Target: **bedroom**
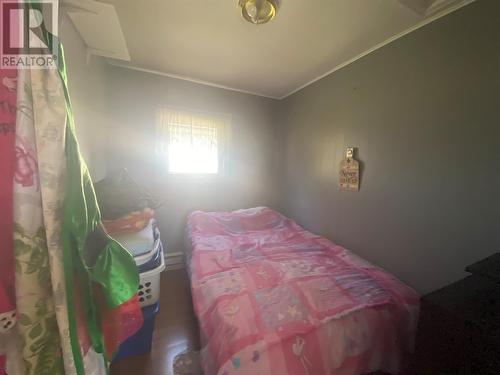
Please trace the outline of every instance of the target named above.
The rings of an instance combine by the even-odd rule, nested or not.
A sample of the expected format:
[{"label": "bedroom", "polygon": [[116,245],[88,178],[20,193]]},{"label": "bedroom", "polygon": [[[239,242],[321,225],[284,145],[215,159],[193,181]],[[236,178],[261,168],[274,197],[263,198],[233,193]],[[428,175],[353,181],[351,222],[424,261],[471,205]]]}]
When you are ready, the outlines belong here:
[{"label": "bedroom", "polygon": [[[80,1],[45,1],[40,9],[30,1],[2,1],[2,145],[0,309],[0,374],[106,374],[173,374],[320,374],[406,373],[411,374],[500,374],[498,331],[500,218],[499,175],[500,3],[495,0],[317,0],[247,1],[230,0]],[[6,28],[8,4],[25,5],[31,17],[42,14],[44,23],[18,21],[20,29],[48,47],[49,53],[36,52],[48,66],[34,67],[18,63],[31,53],[4,49],[14,27]],[[16,56],[14,67],[5,56]]]}]

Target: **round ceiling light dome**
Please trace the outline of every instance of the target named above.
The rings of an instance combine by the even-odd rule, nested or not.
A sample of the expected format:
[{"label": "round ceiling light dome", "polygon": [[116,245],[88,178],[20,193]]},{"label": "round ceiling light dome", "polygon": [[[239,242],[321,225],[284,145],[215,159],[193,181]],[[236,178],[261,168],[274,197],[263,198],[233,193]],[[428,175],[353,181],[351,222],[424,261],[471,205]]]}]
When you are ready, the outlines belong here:
[{"label": "round ceiling light dome", "polygon": [[241,8],[243,18],[249,22],[255,24],[261,24],[266,23],[273,19],[276,15],[278,8],[279,4],[279,0],[240,0],[239,5]]}]

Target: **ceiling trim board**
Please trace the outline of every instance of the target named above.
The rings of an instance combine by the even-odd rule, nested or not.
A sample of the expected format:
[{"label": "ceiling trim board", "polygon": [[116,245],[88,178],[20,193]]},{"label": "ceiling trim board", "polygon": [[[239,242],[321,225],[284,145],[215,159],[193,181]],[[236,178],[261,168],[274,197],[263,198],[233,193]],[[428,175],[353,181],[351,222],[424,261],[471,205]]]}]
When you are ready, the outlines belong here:
[{"label": "ceiling trim board", "polygon": [[110,59],[106,59],[110,65],[122,68],[149,73],[190,82],[207,86],[243,93],[266,98],[270,99],[279,100],[283,97],[272,96],[261,93],[236,88],[218,84],[212,82],[196,79],[190,77],[149,69],[143,68],[128,64],[125,64],[115,60]]},{"label": "ceiling trim board", "polygon": [[303,84],[289,92],[281,96],[274,96],[248,90],[240,89],[211,82],[197,79],[186,76],[148,69],[124,63],[111,59],[106,60],[111,65],[123,68],[144,72],[187,81],[204,85],[228,90],[278,100],[282,100],[292,95],[327,76],[349,65],[358,60],[383,47],[408,34],[426,25],[459,9],[476,1],[477,0],[463,0],[457,4],[444,9],[421,21],[415,25],[391,37],[354,57],[338,65],[326,72]]},{"label": "ceiling trim board", "polygon": [[432,16],[418,23],[412,27],[402,32],[397,34],[349,60],[337,66],[325,73],[302,85],[287,94],[278,98],[281,100],[286,98],[305,88],[310,85],[335,72],[366,56],[371,53],[410,33],[436,20],[465,6],[477,0],[464,0],[463,2],[439,12]]}]

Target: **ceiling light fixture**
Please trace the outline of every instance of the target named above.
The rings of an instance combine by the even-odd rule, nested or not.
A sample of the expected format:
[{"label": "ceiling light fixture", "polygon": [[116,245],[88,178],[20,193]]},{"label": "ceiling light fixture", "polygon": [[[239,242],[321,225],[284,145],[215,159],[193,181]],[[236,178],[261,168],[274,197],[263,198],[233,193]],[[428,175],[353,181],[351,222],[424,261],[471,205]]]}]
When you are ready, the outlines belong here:
[{"label": "ceiling light fixture", "polygon": [[266,23],[272,20],[276,15],[278,8],[279,4],[279,0],[239,0],[239,5],[241,8],[243,18],[247,21],[254,24],[261,24]]}]

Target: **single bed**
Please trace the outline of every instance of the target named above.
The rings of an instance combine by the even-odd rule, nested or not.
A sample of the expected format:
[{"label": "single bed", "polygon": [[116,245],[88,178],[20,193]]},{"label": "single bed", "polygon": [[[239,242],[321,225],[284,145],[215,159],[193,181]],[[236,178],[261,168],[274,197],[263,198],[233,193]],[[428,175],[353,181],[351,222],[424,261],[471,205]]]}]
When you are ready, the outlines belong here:
[{"label": "single bed", "polygon": [[326,239],[306,231],[293,221],[268,208],[261,207],[230,212],[195,212],[190,215],[187,228],[188,258],[194,308],[199,322],[202,339],[202,365],[205,375],[350,375],[381,371],[400,373],[413,349],[419,310],[419,297],[417,293],[390,274]]}]

